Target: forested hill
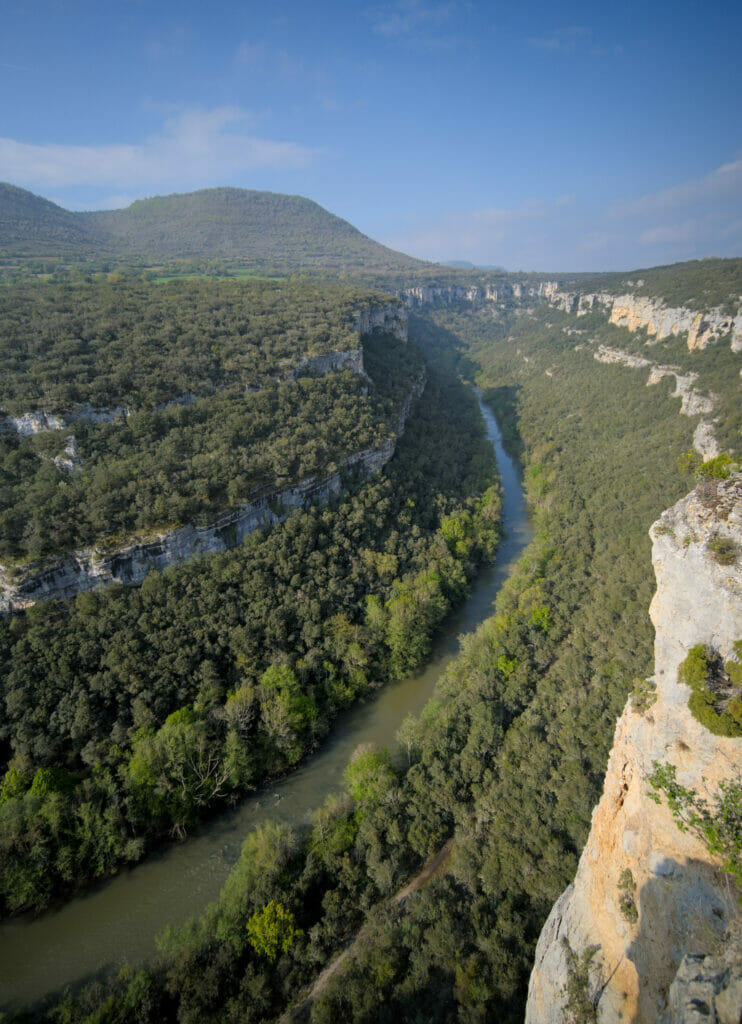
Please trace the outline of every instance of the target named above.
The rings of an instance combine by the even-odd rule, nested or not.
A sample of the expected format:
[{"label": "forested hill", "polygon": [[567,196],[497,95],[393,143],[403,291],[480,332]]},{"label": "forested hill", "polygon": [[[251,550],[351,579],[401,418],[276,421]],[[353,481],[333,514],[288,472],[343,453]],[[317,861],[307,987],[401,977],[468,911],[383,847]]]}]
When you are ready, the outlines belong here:
[{"label": "forested hill", "polygon": [[0,252],[24,257],[57,255],[72,258],[94,251],[104,251],[106,242],[95,233],[95,228],[76,215],[37,195],[8,183],[0,182]]},{"label": "forested hill", "polygon": [[216,188],[139,200],[123,210],[72,213],[29,192],[7,184],[0,184],[0,253],[9,256],[121,257],[128,256],[152,260],[175,259],[237,259],[257,267],[287,272],[302,270],[408,273],[427,266],[423,263],[381,245],[312,201],[303,197],[234,188]]}]

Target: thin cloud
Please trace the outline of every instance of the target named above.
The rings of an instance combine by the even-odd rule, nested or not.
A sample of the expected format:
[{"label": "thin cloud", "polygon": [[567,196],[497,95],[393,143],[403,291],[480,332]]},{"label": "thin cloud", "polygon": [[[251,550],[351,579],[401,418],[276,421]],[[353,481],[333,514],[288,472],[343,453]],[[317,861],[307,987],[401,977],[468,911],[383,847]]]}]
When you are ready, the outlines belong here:
[{"label": "thin cloud", "polygon": [[542,225],[552,218],[557,211],[565,208],[565,196],[551,203],[539,200],[530,200],[515,208],[507,209],[492,207],[452,214],[433,224],[414,228],[387,241],[390,246],[433,260],[443,261],[453,258],[465,258],[477,262],[492,263],[498,259],[495,254],[503,248],[512,248],[513,242],[528,235],[530,225]]},{"label": "thin cloud", "polygon": [[367,9],[367,15],[371,22],[373,31],[379,35],[395,39],[404,39],[440,29],[447,23],[461,10],[463,5],[455,0],[443,3],[431,3],[424,0],[397,0],[393,3],[375,6]]},{"label": "thin cloud", "polygon": [[297,169],[308,165],[318,157],[319,150],[293,142],[261,138],[249,131],[249,115],[237,107],[222,107],[211,110],[187,110],[165,122],[161,133],[135,144],[123,143],[99,145],[55,144],[31,144],[8,138],[0,138],[0,179],[37,187],[99,186],[130,189],[145,186],[178,187],[195,182],[199,184],[219,183],[249,171]]},{"label": "thin cloud", "polygon": [[612,215],[619,218],[655,214],[664,211],[685,207],[690,204],[729,200],[735,198],[742,201],[742,159],[722,165],[706,175],[617,205],[611,209]]},{"label": "thin cloud", "polygon": [[578,47],[590,39],[591,33],[589,28],[577,25],[554,30],[546,35],[535,37],[531,37],[526,40],[527,44],[533,48],[549,52],[560,53],[573,53]]},{"label": "thin cloud", "polygon": [[590,270],[622,269],[714,256],[734,256],[742,252],[742,159],[724,164],[704,176],[618,205],[595,207],[573,195],[546,201],[535,199],[510,209],[488,208],[441,217],[427,223],[412,224],[407,231],[387,240],[387,244],[419,257],[436,260],[465,259],[478,264],[496,264],[514,268]]},{"label": "thin cloud", "polygon": [[265,50],[263,43],[252,44],[242,40],[236,51],[234,59],[237,64],[253,67],[259,64],[263,58]]}]

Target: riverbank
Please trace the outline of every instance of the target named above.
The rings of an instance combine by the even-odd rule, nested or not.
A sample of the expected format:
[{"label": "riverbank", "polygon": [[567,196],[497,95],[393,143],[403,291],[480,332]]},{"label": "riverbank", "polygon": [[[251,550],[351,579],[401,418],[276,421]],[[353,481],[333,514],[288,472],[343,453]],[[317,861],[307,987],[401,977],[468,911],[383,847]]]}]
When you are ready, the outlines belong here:
[{"label": "riverbank", "polygon": [[491,614],[493,600],[532,536],[518,470],[503,448],[501,434],[491,410],[479,400],[489,439],[494,448],[503,486],[503,535],[495,564],[480,571],[467,602],[445,620],[424,670],[387,686],[370,699],[340,717],[321,750],[290,776],[241,803],[234,811],[213,820],[204,830],[181,845],[167,849],[39,920],[18,919],[0,925],[0,987],[3,1003],[31,1002],[69,985],[74,986],[120,967],[123,963],[140,964],[156,954],[155,935],[168,925],[177,927],[215,900],[239,854],[244,836],[258,824],[270,820],[301,825],[328,794],[340,786],[345,767],[359,742],[392,747],[397,729],[408,714],[418,715],[433,693],[438,680],[458,650],[458,636],[470,632]]}]

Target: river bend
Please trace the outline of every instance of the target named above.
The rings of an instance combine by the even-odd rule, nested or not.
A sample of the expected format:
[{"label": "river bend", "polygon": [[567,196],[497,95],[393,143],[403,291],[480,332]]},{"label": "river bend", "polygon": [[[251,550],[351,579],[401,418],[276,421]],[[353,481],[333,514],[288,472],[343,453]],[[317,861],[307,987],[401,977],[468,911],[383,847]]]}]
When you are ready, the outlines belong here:
[{"label": "river bend", "polygon": [[250,828],[269,818],[302,825],[330,792],[340,787],[344,769],[358,743],[367,742],[392,748],[397,729],[408,713],[418,715],[433,693],[437,681],[458,650],[458,636],[472,631],[491,614],[496,594],[532,536],[519,474],[504,448],[496,418],[479,397],[488,437],[493,445],[503,487],[503,534],[494,565],[481,568],[466,602],[446,619],[434,642],[432,654],[424,668],[415,675],[388,686],[338,718],[320,750],[286,778],[246,799],[232,811],[221,815],[183,843],[163,849],[136,866],[37,919],[19,918],[0,924],[0,1003],[32,1002],[67,985],[74,986],[101,973],[114,970],[127,961],[136,965],[155,954],[155,936],[169,924],[177,927],[215,900]]}]

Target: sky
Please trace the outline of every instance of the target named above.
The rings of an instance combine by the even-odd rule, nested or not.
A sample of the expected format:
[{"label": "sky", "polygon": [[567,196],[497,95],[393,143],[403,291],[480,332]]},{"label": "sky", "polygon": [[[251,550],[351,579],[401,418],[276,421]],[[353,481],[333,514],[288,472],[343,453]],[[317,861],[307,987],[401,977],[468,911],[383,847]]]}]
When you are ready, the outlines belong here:
[{"label": "sky", "polygon": [[307,196],[381,242],[420,258],[502,266],[512,270],[623,270],[710,256],[742,256],[742,3],[641,0],[498,3],[461,0],[391,0],[258,3],[178,0],[4,0],[0,34],[0,177],[74,210],[122,207],[139,198],[225,184]]}]

